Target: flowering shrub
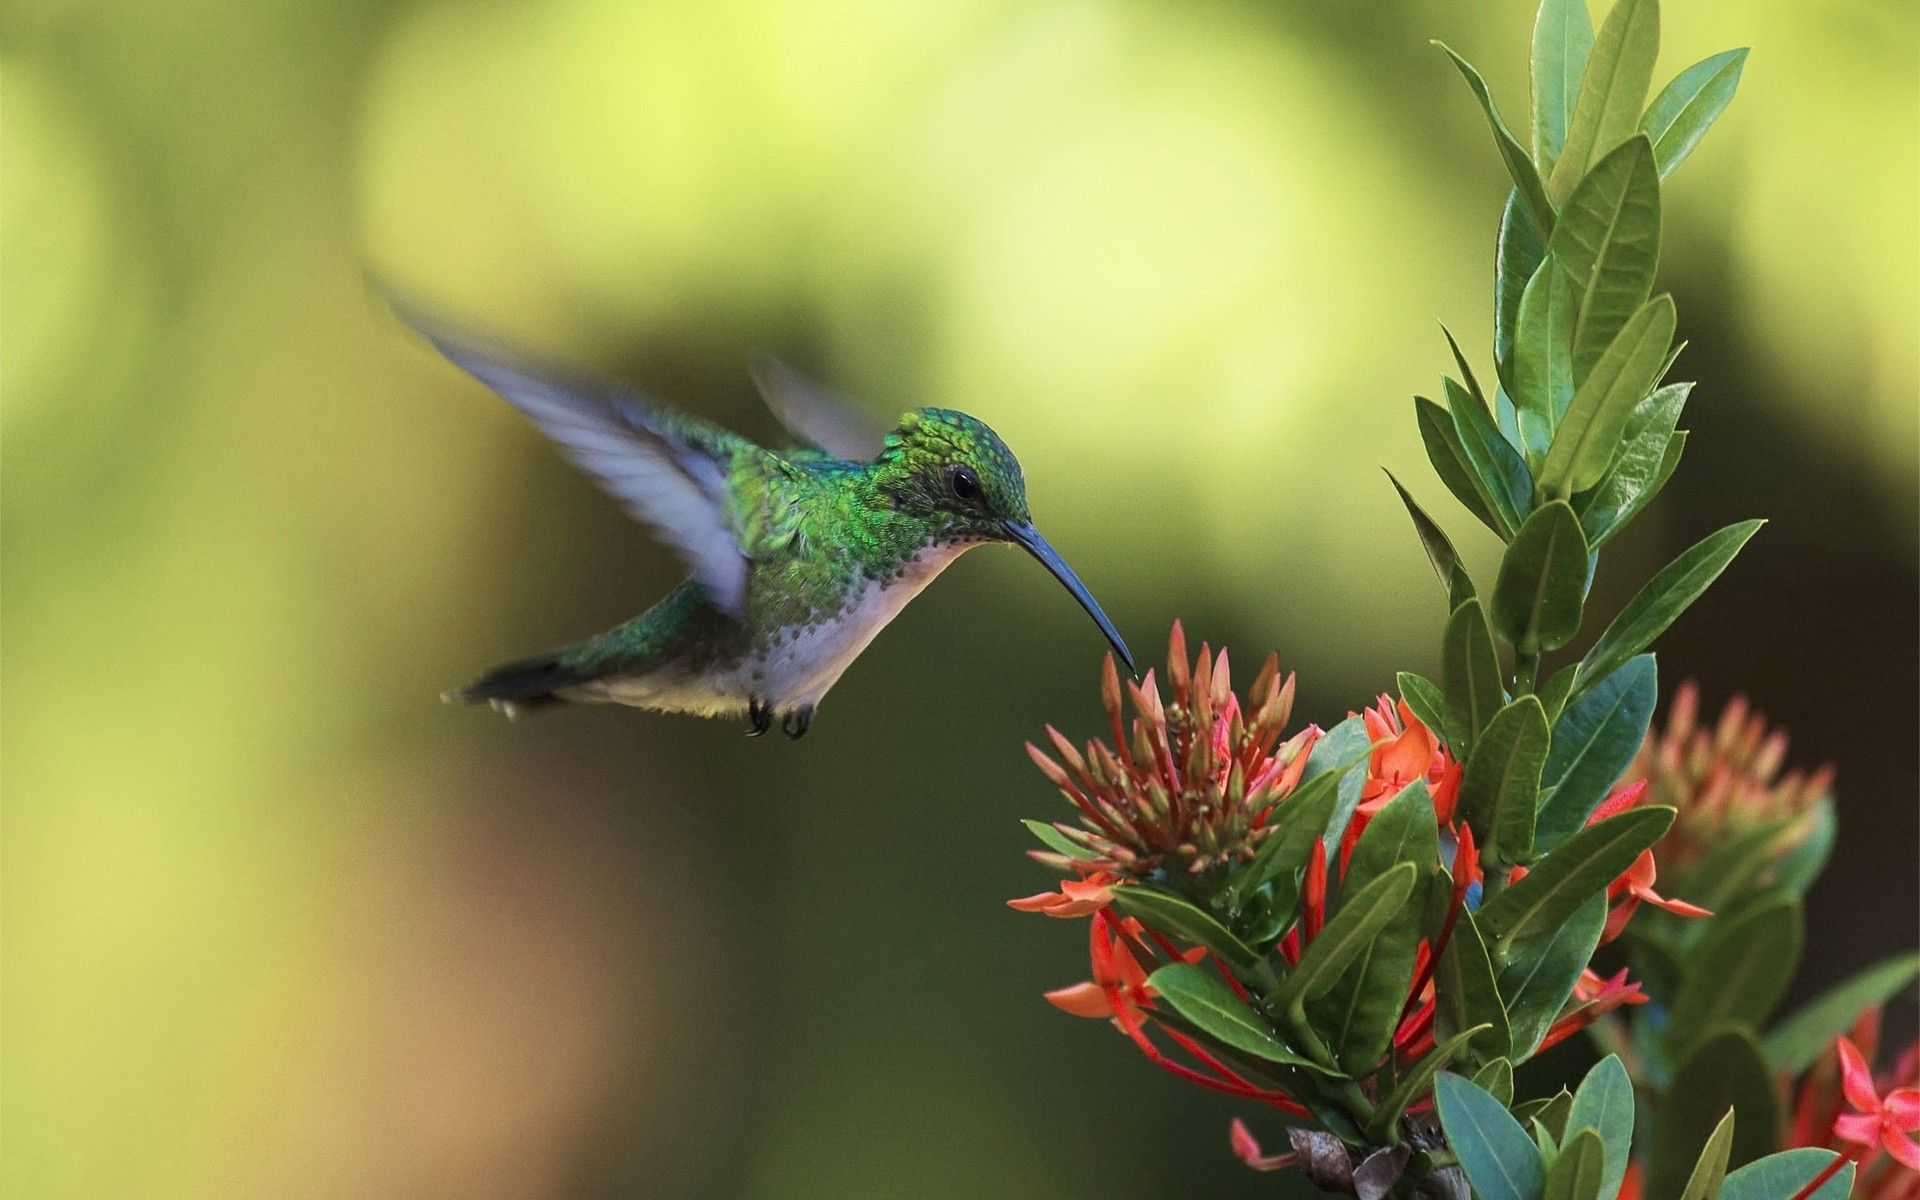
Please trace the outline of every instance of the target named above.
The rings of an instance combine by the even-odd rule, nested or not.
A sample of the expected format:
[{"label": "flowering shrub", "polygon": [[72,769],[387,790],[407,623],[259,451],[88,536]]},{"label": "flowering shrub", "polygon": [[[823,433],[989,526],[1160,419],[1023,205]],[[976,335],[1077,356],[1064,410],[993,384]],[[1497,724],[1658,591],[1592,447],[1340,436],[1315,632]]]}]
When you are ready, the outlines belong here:
[{"label": "flowering shrub", "polygon": [[[1733,97],[1746,51],[1728,51],[1688,68],[1647,104],[1658,41],[1658,0],[1619,0],[1596,35],[1582,0],[1543,0],[1533,36],[1531,138],[1521,143],[1473,66],[1447,51],[1483,108],[1513,185],[1497,235],[1493,369],[1484,386],[1449,335],[1458,377],[1443,380],[1444,404],[1416,397],[1415,418],[1439,481],[1505,547],[1490,591],[1475,584],[1442,526],[1393,480],[1448,598],[1438,681],[1403,672],[1396,691],[1330,728],[1290,727],[1294,682],[1271,657],[1243,696],[1234,690],[1227,651],[1190,651],[1175,623],[1164,676],[1122,682],[1110,656],[1101,681],[1109,738],[1077,745],[1054,728],[1030,756],[1073,807],[1072,821],[1026,823],[1044,845],[1032,857],[1066,877],[1057,889],[1010,902],[1021,910],[1088,922],[1090,978],[1047,994],[1067,1014],[1107,1021],[1166,1073],[1269,1109],[1288,1124],[1285,1151],[1269,1152],[1247,1119],[1230,1128],[1232,1151],[1257,1170],[1295,1167],[1329,1192],[1516,1200],[1842,1198],[1858,1179],[1879,1200],[1916,1197],[1914,1051],[1881,1080],[1865,1065],[1875,1007],[1916,973],[1912,956],[1880,964],[1779,1025],[1767,1025],[1798,960],[1802,896],[1832,845],[1831,772],[1781,774],[1786,743],[1737,703],[1712,731],[1696,726],[1697,692],[1681,689],[1664,734],[1648,738],[1658,687],[1652,643],[1721,573],[1762,523],[1747,520],[1708,536],[1654,575],[1576,661],[1546,662],[1580,635],[1601,550],[1658,493],[1677,467],[1688,436],[1678,426],[1692,384],[1663,382],[1677,355],[1672,298],[1654,294],[1663,185]],[[1570,1093],[1516,1095],[1514,1068],[1583,1031],[1610,1052]]]}]

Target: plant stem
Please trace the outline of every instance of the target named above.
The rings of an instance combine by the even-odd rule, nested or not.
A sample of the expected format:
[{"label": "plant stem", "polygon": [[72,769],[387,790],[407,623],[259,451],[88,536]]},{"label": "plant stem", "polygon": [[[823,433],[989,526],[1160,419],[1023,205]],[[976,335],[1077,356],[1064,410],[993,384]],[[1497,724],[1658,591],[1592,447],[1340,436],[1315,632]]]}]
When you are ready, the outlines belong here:
[{"label": "plant stem", "polygon": [[1516,651],[1514,661],[1514,696],[1534,694],[1540,657],[1538,652],[1524,652]]}]

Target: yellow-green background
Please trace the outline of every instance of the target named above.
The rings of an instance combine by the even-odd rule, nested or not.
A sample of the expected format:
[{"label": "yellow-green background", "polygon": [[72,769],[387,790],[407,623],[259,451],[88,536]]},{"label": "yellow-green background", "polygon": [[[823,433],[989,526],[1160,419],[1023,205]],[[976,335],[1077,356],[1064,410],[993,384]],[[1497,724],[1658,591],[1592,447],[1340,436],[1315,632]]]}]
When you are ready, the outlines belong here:
[{"label": "yellow-green background", "polygon": [[[1175,614],[1252,665],[1271,648],[1301,672],[1303,717],[1329,722],[1434,655],[1441,596],[1378,466],[1394,467],[1486,565],[1491,548],[1423,467],[1407,396],[1437,386],[1446,319],[1485,362],[1492,227],[1505,185],[1478,111],[1429,36],[1477,60],[1518,122],[1530,12],[1521,1],[662,0],[13,0],[0,9],[0,599],[5,600],[0,1185],[10,1197],[1132,1197],[1269,1192],[1226,1154],[1227,1103],[1153,1073],[1109,1028],[1053,1012],[1037,992],[1083,977],[1081,927],[1010,913],[1001,900],[1043,886],[1015,818],[1059,811],[1019,748],[1047,720],[1092,733],[1098,634],[1033,563],[1000,549],[963,560],[848,673],[805,743],[743,742],[735,725],[584,709],[514,726],[434,699],[488,664],[581,636],[638,611],[679,569],[498,402],[404,335],[368,291],[369,268],[448,313],[613,373],[755,435],[772,435],[741,370],[751,350],[774,350],[885,412],[934,403],[978,412],[1022,454],[1039,520],[1149,659]],[[1741,687],[1796,729],[1796,758],[1840,763],[1843,870],[1815,893],[1806,987],[1914,938],[1917,10],[1905,1],[1669,2],[1661,77],[1730,44],[1755,47],[1734,109],[1669,187],[1664,282],[1679,298],[1696,439],[1668,497],[1605,564],[1597,602],[1610,610],[1669,553],[1726,519],[1766,514],[1774,524],[1665,645],[1666,682],[1701,675],[1710,704]]]}]

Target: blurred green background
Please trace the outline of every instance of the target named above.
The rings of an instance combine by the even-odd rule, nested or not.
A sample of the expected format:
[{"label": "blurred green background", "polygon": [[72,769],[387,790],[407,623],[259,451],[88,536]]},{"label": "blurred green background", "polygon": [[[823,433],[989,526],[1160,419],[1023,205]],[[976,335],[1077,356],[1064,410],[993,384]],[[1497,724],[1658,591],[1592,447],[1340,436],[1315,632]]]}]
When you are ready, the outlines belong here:
[{"label": "blurred green background", "polygon": [[[501,404],[402,332],[367,289],[369,268],[450,314],[616,375],[751,434],[773,436],[742,370],[750,351],[773,350],[888,414],[918,403],[963,407],[991,421],[1023,456],[1039,521],[1149,660],[1176,614],[1250,668],[1271,648],[1301,675],[1302,717],[1330,724],[1408,668],[1434,670],[1442,596],[1378,467],[1392,466],[1487,567],[1492,548],[1424,467],[1407,399],[1447,367],[1438,317],[1488,360],[1492,232],[1505,185],[1478,110],[1430,36],[1474,58],[1518,121],[1531,6],[1522,0],[1307,3],[1296,0],[488,0],[12,0],[0,31],[0,406],[4,724],[3,1190],[24,1197],[1126,1197],[1273,1194],[1226,1153],[1231,1103],[1153,1072],[1109,1027],[1054,1012],[1038,992],[1085,977],[1084,926],[1015,915],[1001,901],[1046,886],[1015,818],[1064,812],[1019,749],[1049,719],[1080,735],[1096,730],[1098,633],[1036,565],[1004,549],[968,556],[886,633],[835,690],[808,740],[744,742],[736,725],[585,709],[512,725],[435,699],[489,664],[574,639],[637,612],[679,578],[679,566]],[[1660,78],[1731,44],[1756,48],[1732,112],[1670,185],[1664,282],[1679,298],[1694,439],[1676,482],[1598,581],[1610,612],[1670,553],[1725,520],[1764,514],[1774,523],[1661,648],[1665,686],[1698,675],[1712,706],[1739,688],[1795,732],[1795,760],[1840,765],[1841,864],[1814,894],[1804,991],[1916,934],[1916,352],[1920,16],[1903,0],[1794,0],[1735,6],[1673,0]]]}]

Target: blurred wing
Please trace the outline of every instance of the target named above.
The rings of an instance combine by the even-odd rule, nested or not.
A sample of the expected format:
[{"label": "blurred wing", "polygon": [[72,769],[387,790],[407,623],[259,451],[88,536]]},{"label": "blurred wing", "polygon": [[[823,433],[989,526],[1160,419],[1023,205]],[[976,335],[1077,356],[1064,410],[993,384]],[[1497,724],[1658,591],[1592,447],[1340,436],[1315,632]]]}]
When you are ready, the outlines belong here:
[{"label": "blurred wing", "polygon": [[400,315],[451,361],[513,405],[626,508],[684,556],[717,607],[738,618],[743,612],[749,563],[730,516],[727,460],[747,443],[715,426],[649,409],[636,398],[604,383],[565,381],[549,373],[536,372],[449,333],[403,310]]},{"label": "blurred wing", "polygon": [[764,401],[787,429],[804,442],[816,446],[842,459],[865,462],[880,454],[887,431],[872,416],[849,401],[778,360],[767,356],[750,365],[751,376]]}]

